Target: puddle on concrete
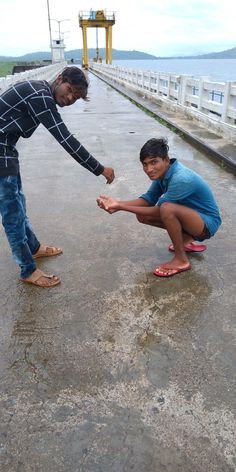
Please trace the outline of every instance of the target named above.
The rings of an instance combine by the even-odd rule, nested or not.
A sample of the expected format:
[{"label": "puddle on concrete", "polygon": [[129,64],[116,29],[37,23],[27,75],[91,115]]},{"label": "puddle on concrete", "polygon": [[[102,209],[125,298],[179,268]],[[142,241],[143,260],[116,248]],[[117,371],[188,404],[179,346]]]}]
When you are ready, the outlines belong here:
[{"label": "puddle on concrete", "polygon": [[146,375],[148,379],[152,385],[156,385],[160,389],[167,388],[171,379],[173,370],[183,353],[179,350],[174,347],[171,341],[166,338],[163,339],[161,335],[155,335],[151,333],[146,333],[139,337],[137,341],[139,346],[143,349],[144,355],[143,361],[145,364]]},{"label": "puddle on concrete", "polygon": [[[193,273],[181,278],[173,280],[156,280],[151,274],[147,275],[146,283],[142,282],[135,285],[126,285],[112,292],[107,296],[106,307],[106,322],[100,327],[103,332],[100,336],[104,343],[111,333],[113,344],[112,363],[114,372],[120,365],[127,366],[123,369],[122,376],[125,372],[132,377],[132,370],[144,370],[146,381],[161,388],[166,388],[173,377],[175,368],[185,354],[192,342],[192,332],[198,328],[199,321],[212,292],[212,288],[205,277],[200,277]],[[133,365],[130,364],[130,359],[133,359]]]},{"label": "puddle on concrete", "polygon": [[139,346],[145,349],[150,349],[154,348],[160,344],[161,340],[161,336],[159,335],[153,335],[155,334],[145,332],[137,338],[137,342]]},{"label": "puddle on concrete", "polygon": [[199,316],[204,305],[210,297],[212,290],[207,278],[202,276],[198,276],[193,272],[182,277],[163,280],[156,279],[152,274],[147,274],[147,283],[140,283],[135,286],[126,285],[117,290],[110,293],[107,306],[107,315],[111,321],[118,318],[121,324],[123,319],[126,318],[126,332],[128,327],[143,322],[148,317],[149,323],[154,323],[160,327],[173,330],[179,329],[183,325],[192,323],[195,317]]},{"label": "puddle on concrete", "polygon": [[193,328],[201,315],[202,306],[209,297],[211,290],[206,279],[193,273],[178,279],[165,281],[156,279],[151,273],[141,277],[137,271],[138,284],[126,284],[130,278],[130,266],[127,262],[122,269],[122,284],[117,281],[117,290],[108,290],[107,294],[96,292],[96,303],[94,298],[85,293],[78,303],[78,294],[72,291],[67,297],[61,294],[61,307],[54,314],[52,305],[49,317],[48,310],[44,313],[42,304],[40,312],[26,313],[14,324],[10,349],[12,353],[12,365],[16,376],[36,384],[42,384],[47,392],[56,392],[69,387],[85,392],[95,387],[97,388],[107,382],[114,384],[122,379],[138,378],[144,366],[146,380],[162,387],[167,386],[172,374],[172,370],[181,356],[182,343],[189,342],[189,330]]}]

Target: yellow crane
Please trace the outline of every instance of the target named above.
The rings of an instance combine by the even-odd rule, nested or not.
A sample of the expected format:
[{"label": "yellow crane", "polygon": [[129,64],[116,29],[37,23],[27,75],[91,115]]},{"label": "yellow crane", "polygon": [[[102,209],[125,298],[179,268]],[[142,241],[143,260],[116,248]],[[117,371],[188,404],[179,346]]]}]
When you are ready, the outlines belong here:
[{"label": "yellow crane", "polygon": [[114,12],[109,13],[104,10],[93,10],[91,8],[89,12],[79,11],[79,25],[82,29],[83,39],[83,49],[84,53],[83,58],[83,66],[86,70],[88,67],[88,56],[87,33],[87,27],[97,27],[96,34],[96,42],[97,40],[96,49],[96,56],[95,60],[99,61],[98,40],[98,28],[105,28],[106,52],[106,64],[112,64],[112,27],[115,23],[115,16]]}]

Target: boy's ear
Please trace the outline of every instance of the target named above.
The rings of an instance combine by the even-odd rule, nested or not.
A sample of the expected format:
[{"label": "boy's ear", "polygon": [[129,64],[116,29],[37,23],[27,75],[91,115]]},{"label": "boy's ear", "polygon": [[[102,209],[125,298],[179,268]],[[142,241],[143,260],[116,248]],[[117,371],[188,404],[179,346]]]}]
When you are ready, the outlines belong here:
[{"label": "boy's ear", "polygon": [[59,74],[56,79],[55,82],[58,86],[60,84],[63,82],[62,74]]}]

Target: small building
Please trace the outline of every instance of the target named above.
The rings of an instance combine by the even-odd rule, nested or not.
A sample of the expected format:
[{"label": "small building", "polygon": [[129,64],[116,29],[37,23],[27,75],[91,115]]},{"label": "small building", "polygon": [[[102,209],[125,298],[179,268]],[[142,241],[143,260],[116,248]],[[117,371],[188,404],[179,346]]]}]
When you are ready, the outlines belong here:
[{"label": "small building", "polygon": [[65,49],[64,40],[62,39],[58,39],[56,40],[52,40],[52,44],[51,48],[52,54],[52,63],[62,62],[65,61]]}]

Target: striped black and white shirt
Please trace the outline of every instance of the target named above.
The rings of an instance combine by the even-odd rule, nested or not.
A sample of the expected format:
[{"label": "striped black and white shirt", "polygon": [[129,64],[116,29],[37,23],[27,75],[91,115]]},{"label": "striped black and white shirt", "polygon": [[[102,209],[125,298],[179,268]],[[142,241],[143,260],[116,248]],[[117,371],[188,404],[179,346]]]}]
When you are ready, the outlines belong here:
[{"label": "striped black and white shirt", "polygon": [[18,152],[15,146],[20,137],[27,138],[31,136],[41,122],[67,152],[80,164],[94,174],[99,175],[103,172],[104,168],[82,145],[69,131],[63,121],[58,111],[49,83],[45,81],[30,80],[18,83],[11,87],[0,96],[0,177],[11,175],[16,175],[19,171],[19,167]]}]

